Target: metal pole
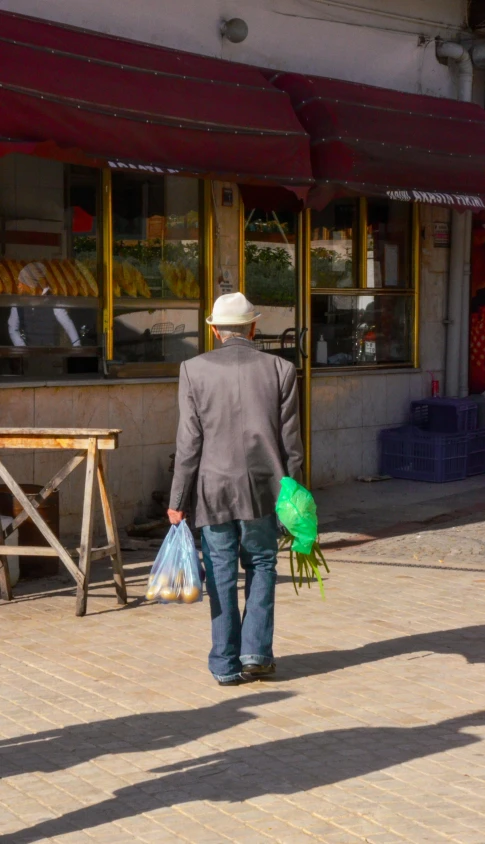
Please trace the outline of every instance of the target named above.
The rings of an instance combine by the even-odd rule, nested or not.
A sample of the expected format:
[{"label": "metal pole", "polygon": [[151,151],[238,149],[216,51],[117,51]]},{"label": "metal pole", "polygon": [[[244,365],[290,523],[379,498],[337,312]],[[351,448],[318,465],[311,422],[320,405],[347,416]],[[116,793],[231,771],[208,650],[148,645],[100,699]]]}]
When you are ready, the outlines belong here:
[{"label": "metal pole", "polygon": [[469,393],[469,347],[470,303],[471,259],[472,214],[472,212],[468,211],[465,214],[464,261],[462,295],[461,324],[461,328],[459,362],[460,363],[458,393],[459,397],[466,397]]},{"label": "metal pole", "polygon": [[413,346],[413,364],[416,369],[420,364],[420,350],[419,346],[420,330],[420,320],[421,316],[420,311],[421,300],[420,281],[421,272],[420,261],[421,250],[420,235],[420,207],[418,203],[414,203],[412,207],[412,280],[414,293]]},{"label": "metal pole", "polygon": [[204,351],[211,351],[214,347],[214,338],[211,328],[205,320],[212,313],[214,301],[214,215],[212,191],[212,185],[211,181],[207,179],[203,181],[203,272],[204,294]]},{"label": "metal pole", "polygon": [[457,396],[459,389],[460,356],[461,344],[460,336],[462,321],[462,292],[465,251],[466,215],[453,209],[452,218],[448,302],[447,318],[448,322],[446,344],[445,383],[445,392],[447,396]]},{"label": "metal pole", "polygon": [[112,221],[112,176],[110,168],[104,168],[102,175],[102,220],[101,235],[103,298],[103,330],[105,341],[105,352],[106,360],[113,360],[114,354],[114,344],[113,321],[114,314],[113,301],[113,244]]},{"label": "metal pole", "polygon": [[312,373],[311,366],[312,336],[311,307],[311,211],[309,209],[300,213],[299,226],[299,239],[302,258],[300,262],[299,285],[302,292],[301,301],[301,326],[306,329],[304,340],[306,355],[302,361],[303,384],[302,407],[303,414],[302,427],[304,450],[304,463],[303,467],[304,481],[307,488],[311,489],[312,477],[312,427],[311,423],[312,403]]},{"label": "metal pole", "polygon": [[245,213],[244,201],[241,194],[239,191],[239,239],[238,262],[238,273],[239,277],[238,282],[238,286],[239,292],[245,294]]}]

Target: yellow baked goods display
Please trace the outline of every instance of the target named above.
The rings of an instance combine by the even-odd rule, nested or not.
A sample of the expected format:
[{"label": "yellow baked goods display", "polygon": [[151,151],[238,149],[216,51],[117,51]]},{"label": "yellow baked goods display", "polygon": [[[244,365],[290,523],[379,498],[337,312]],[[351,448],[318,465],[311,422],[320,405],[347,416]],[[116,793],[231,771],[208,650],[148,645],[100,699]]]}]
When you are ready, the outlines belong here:
[{"label": "yellow baked goods display", "polygon": [[171,291],[177,298],[196,299],[200,298],[200,286],[191,270],[180,261],[174,262],[169,262],[165,261],[160,263],[160,270]]},{"label": "yellow baked goods display", "polygon": [[15,290],[16,293],[16,284],[15,280],[12,275],[8,266],[6,266],[4,261],[0,261],[0,293],[12,294]]},{"label": "yellow baked goods display", "polygon": [[122,261],[115,259],[113,262],[113,282],[115,287],[114,296],[127,295],[131,297],[141,296],[147,298],[151,298],[151,292],[143,275],[130,261]]},{"label": "yellow baked goods display", "polygon": [[[96,279],[97,269],[96,261],[93,257],[83,261],[72,259],[57,259],[38,261],[24,261],[2,258],[0,262],[0,294],[41,295],[47,290],[52,295],[65,296],[99,297],[99,289]],[[113,264],[113,281],[115,297],[125,296],[151,298],[151,291],[142,273],[131,262],[114,259]]]},{"label": "yellow baked goods display", "polygon": [[39,261],[20,261],[6,258],[0,260],[0,292],[8,294],[31,295],[42,295],[47,289],[51,295],[62,296],[74,296],[95,297],[99,295],[98,286],[92,270],[85,264],[75,260],[67,259],[58,259]]}]

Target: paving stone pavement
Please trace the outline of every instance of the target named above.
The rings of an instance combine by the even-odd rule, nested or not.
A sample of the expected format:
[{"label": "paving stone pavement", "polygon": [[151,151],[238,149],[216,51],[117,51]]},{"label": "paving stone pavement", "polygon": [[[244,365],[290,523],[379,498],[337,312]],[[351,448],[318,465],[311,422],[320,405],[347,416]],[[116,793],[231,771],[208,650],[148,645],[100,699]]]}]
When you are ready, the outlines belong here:
[{"label": "paving stone pavement", "polygon": [[22,585],[15,589],[16,601],[0,605],[0,842],[10,844],[50,841],[70,844],[148,842],[243,843],[412,844],[485,844],[485,572],[477,558],[468,566],[375,565],[372,555],[355,562],[335,562],[326,581],[327,599],[322,603],[316,586],[295,596],[286,558],[280,559],[275,647],[279,667],[276,679],[228,689],[218,688],[206,670],[209,635],[208,603],[172,607],[145,604],[142,599],[151,557],[133,551],[125,555],[130,597],[128,608],[117,608],[105,567],[100,563],[85,619],[75,619],[73,589],[63,577]]},{"label": "paving stone pavement", "polygon": [[420,565],[442,565],[446,567],[475,568],[485,565],[485,477],[480,476],[451,484],[430,484],[392,480],[370,485],[355,482],[317,493],[323,547],[330,559],[351,560],[355,562],[368,560]]}]

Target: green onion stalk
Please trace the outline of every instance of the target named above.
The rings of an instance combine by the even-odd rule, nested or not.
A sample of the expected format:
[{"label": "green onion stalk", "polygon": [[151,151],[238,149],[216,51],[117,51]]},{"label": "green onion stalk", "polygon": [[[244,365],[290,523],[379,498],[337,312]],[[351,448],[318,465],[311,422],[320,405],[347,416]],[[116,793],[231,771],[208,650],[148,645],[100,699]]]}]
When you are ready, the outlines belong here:
[{"label": "green onion stalk", "polygon": [[323,566],[328,574],[330,571],[317,540],[315,541],[309,554],[294,551],[292,547],[295,538],[290,534],[281,538],[278,548],[279,552],[289,551],[290,567],[294,588],[297,595],[305,579],[310,589],[312,580],[317,580],[319,585],[321,596],[325,600],[325,593],[324,584],[319,569]]}]

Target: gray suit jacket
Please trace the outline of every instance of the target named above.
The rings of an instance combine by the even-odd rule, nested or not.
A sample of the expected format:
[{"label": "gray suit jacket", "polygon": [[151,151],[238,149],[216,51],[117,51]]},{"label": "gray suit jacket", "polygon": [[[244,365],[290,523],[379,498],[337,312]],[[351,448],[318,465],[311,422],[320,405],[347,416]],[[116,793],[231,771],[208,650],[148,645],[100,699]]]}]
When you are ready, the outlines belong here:
[{"label": "gray suit jacket", "polygon": [[221,348],[194,358],[181,365],[179,388],[180,419],[177,436],[175,466],[169,508],[176,510],[185,510],[192,506],[196,526],[219,524],[236,519],[247,520],[259,518],[274,512],[282,478],[285,474],[300,480],[303,454],[299,423],[298,396],[295,366],[284,359],[258,351],[251,341],[241,338],[231,338]]}]

